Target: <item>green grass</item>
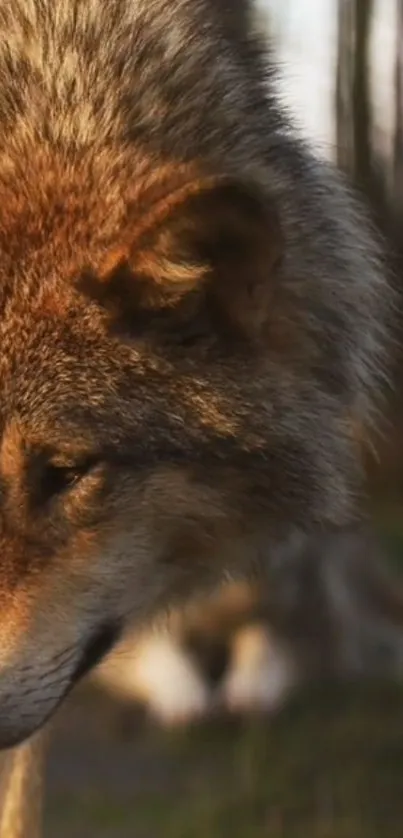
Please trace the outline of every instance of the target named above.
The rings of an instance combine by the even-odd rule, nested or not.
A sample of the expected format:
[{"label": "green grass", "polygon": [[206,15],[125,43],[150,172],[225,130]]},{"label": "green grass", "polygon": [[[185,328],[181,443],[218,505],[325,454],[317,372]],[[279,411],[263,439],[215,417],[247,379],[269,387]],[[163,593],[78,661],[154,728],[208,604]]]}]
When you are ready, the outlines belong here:
[{"label": "green grass", "polygon": [[[318,689],[298,698],[273,720],[238,724],[215,724],[179,734],[163,734],[149,728],[139,733],[138,737],[114,747],[105,742],[116,772],[126,779],[124,793],[115,794],[106,786],[100,792],[97,777],[88,776],[88,784],[81,781],[68,791],[56,789],[49,801],[46,822],[46,838],[215,838],[378,838],[400,838],[403,834],[403,685],[361,683],[360,685]],[[384,520],[379,529],[385,533],[395,567],[403,568],[403,536],[401,524]],[[142,781],[144,763],[151,754],[155,767],[155,778],[145,790]],[[127,788],[127,775],[134,780]],[[82,748],[91,747],[83,738]]]},{"label": "green grass", "polygon": [[[49,835],[76,836],[84,824],[83,836],[129,838],[258,838],[377,838],[400,838],[403,832],[403,688],[369,685],[352,688],[322,690],[299,699],[270,724],[261,722],[235,728],[230,726],[203,728],[183,735],[159,737],[161,760],[168,754],[182,767],[177,789],[161,787],[154,792],[138,793],[120,800],[84,790],[73,795],[54,797],[48,813]],[[150,733],[155,748],[157,733]]]}]

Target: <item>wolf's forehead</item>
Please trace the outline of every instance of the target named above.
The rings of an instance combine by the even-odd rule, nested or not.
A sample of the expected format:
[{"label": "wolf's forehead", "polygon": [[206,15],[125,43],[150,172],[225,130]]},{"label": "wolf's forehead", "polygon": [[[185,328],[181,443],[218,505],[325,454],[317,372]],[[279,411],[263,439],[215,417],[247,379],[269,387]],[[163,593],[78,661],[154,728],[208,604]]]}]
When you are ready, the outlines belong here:
[{"label": "wolf's forehead", "polygon": [[14,276],[20,287],[35,277],[37,282],[41,278],[73,275],[90,256],[96,261],[97,255],[115,244],[115,239],[125,218],[127,177],[123,176],[124,162],[116,151],[114,165],[111,155],[101,153],[92,158],[90,153],[75,163],[69,156],[43,144],[32,142],[9,167],[0,153],[0,287],[6,279]]},{"label": "wolf's forehead", "polygon": [[[83,272],[101,273],[110,262],[110,256],[120,252],[142,231],[145,221],[150,222],[154,206],[161,208],[167,194],[179,184],[195,177],[193,168],[149,160],[147,155],[134,147],[131,151],[104,150],[93,157],[89,152],[74,160],[52,148],[35,143],[8,169],[0,152],[0,320],[5,300],[13,293],[19,304],[29,295],[48,294],[44,305],[59,309],[62,295],[62,283],[73,288]],[[32,165],[26,166],[26,156],[32,157]]]},{"label": "wolf's forehead", "polygon": [[88,333],[79,320],[70,332],[67,317],[47,317],[45,312],[38,312],[38,319],[29,316],[26,321],[16,311],[15,320],[9,318],[7,331],[0,317],[0,427],[11,420],[19,419],[28,433],[46,441],[49,435],[56,440],[59,432],[63,436],[72,429],[90,429],[102,436],[104,427],[108,427],[107,443],[111,443],[111,433],[151,435],[158,428],[169,427],[180,439],[190,433],[203,432],[231,438],[239,434],[242,423],[238,389],[220,375],[195,364],[172,362],[150,344],[134,340],[123,344],[103,334]]},{"label": "wolf's forehead", "polygon": [[77,397],[83,404],[93,396],[93,392],[107,386],[111,376],[111,361],[106,363],[105,354],[88,340],[84,331],[80,338],[78,326],[73,330],[69,327],[68,320],[62,313],[50,315],[46,310],[42,312],[15,304],[10,310],[7,317],[0,318],[0,414],[25,416],[25,420],[41,416],[45,410],[48,414]]},{"label": "wolf's forehead", "polygon": [[2,274],[7,277],[15,277],[21,287],[23,282],[60,276],[68,278],[84,267],[90,258],[95,262],[98,253],[114,244],[113,232],[118,226],[118,218],[115,212],[113,221],[107,203],[93,205],[86,195],[74,196],[68,192],[58,195],[50,195],[43,203],[32,197],[30,204],[9,206],[5,211],[3,197],[0,188],[0,200],[3,206],[0,210],[0,253]]}]

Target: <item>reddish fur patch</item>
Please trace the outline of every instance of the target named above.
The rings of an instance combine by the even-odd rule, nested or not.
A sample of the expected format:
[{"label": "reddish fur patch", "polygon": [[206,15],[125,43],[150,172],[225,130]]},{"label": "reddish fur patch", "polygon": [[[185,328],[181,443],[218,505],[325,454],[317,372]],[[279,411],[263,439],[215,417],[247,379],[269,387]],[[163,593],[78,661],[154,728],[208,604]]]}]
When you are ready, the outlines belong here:
[{"label": "reddish fur patch", "polygon": [[[152,253],[144,243],[148,236],[186,199],[206,188],[206,182],[197,177],[194,168],[152,163],[142,158],[121,159],[117,164],[114,156],[105,154],[98,164],[89,158],[70,163],[54,152],[32,149],[32,167],[27,172],[16,165],[11,172],[2,175],[0,181],[0,247],[2,251],[1,270],[4,276],[12,277],[17,269],[33,276],[36,271],[40,279],[57,279],[54,272],[62,265],[64,280],[75,279],[86,267],[95,270],[101,280],[106,281],[119,264],[137,252],[137,269],[152,274]],[[64,304],[58,291],[58,299],[52,302],[45,296],[43,302],[52,311],[64,311]]]},{"label": "reddish fur patch", "polygon": [[23,460],[23,456],[21,435],[15,422],[12,422],[6,426],[1,439],[0,448],[0,474],[7,479],[14,479],[21,474]]}]

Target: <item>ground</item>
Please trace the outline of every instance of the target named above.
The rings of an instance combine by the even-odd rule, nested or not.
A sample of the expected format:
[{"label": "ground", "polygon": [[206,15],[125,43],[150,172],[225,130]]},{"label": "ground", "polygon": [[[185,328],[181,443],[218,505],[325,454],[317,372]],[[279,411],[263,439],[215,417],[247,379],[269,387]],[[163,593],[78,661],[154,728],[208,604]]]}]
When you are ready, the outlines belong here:
[{"label": "ground", "polygon": [[97,701],[95,714],[91,695],[81,695],[60,720],[49,764],[49,799],[46,822],[46,838],[185,838],[316,838],[401,838],[403,818],[403,688],[389,685],[371,684],[320,691],[299,698],[273,722],[208,726],[186,734],[160,734],[145,726],[131,731],[108,702]]},{"label": "ground", "polygon": [[403,685],[365,683],[354,685],[322,688],[298,697],[274,719],[240,723],[217,722],[186,733],[161,733],[136,716],[85,686],[77,692],[57,721],[48,768],[48,800],[44,838],[188,838],[340,838],[401,838],[403,831]]}]

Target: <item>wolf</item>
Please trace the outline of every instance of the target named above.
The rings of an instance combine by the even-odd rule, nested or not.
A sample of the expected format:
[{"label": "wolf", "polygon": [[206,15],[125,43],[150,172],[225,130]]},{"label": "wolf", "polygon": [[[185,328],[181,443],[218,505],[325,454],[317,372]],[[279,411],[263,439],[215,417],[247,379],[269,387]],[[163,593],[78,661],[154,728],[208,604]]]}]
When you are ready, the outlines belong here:
[{"label": "wolf", "polygon": [[362,441],[376,424],[387,359],[390,292],[382,249],[363,209],[332,167],[320,160],[299,135],[279,100],[275,64],[258,35],[246,0],[0,0],[0,748],[20,743],[45,723],[74,685],[113,646],[130,620],[140,624],[226,579],[268,578],[278,610],[310,539],[342,531],[360,521],[363,480]]}]

